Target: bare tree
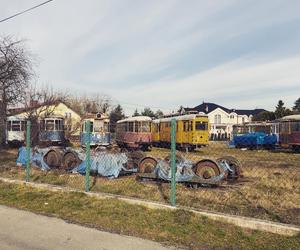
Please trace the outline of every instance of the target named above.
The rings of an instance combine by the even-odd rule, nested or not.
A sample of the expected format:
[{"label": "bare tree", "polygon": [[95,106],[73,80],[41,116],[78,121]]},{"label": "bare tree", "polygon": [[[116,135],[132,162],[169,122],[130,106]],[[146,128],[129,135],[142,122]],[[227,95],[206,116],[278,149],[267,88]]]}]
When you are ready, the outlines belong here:
[{"label": "bare tree", "polygon": [[5,141],[5,128],[7,113],[8,106],[16,104],[22,102],[26,91],[33,76],[33,63],[32,56],[26,48],[23,40],[18,40],[8,36],[6,37],[0,38],[0,144],[3,144]]},{"label": "bare tree", "polygon": [[35,85],[31,85],[26,92],[26,97],[24,103],[25,110],[26,112],[26,116],[31,120],[36,120],[43,117],[48,117],[54,114],[57,107],[61,102],[65,102],[68,98],[68,94],[60,91],[54,91],[52,87],[47,86],[43,86],[39,88]]},{"label": "bare tree", "polygon": [[110,110],[112,105],[111,104],[111,99],[109,96],[96,94],[97,95],[79,95],[81,96],[76,95],[72,95],[67,98],[66,102],[72,109],[78,113],[78,114],[83,115],[87,113],[99,113],[97,112],[104,113],[108,113]]}]

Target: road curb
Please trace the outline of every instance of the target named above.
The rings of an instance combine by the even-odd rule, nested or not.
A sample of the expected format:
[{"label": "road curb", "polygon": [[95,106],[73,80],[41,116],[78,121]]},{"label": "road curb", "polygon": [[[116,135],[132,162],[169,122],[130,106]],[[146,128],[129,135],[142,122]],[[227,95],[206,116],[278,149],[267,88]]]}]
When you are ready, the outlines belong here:
[{"label": "road curb", "polygon": [[86,192],[71,188],[67,187],[62,187],[49,184],[42,184],[9,179],[0,177],[0,181],[7,183],[20,184],[41,189],[54,191],[71,192],[78,192],[83,193],[91,197],[94,197],[100,199],[104,199],[111,198],[116,199],[135,205],[139,205],[147,207],[153,209],[165,209],[170,210],[183,209],[192,213],[209,218],[216,221],[219,221],[235,225],[244,228],[255,230],[263,231],[286,236],[294,236],[300,233],[300,227],[293,225],[286,224],[273,222],[241,216],[224,214],[215,212],[200,210],[195,210],[187,207],[179,206],[174,207],[166,204],[155,202],[148,201],[140,199],[126,197],[118,195],[103,193]]}]

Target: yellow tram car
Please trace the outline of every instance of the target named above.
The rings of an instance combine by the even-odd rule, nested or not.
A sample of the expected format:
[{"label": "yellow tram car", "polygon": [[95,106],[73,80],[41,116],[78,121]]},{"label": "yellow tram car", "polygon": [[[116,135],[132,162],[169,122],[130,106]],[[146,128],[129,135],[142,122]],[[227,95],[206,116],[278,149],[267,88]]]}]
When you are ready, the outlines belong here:
[{"label": "yellow tram car", "polygon": [[176,120],[176,147],[179,149],[193,150],[198,147],[207,146],[209,141],[209,123],[208,116],[203,114],[187,114],[189,115],[184,115],[172,117],[153,120],[152,125],[152,142],[153,146],[160,147],[169,147],[171,140],[171,120],[174,119]]}]

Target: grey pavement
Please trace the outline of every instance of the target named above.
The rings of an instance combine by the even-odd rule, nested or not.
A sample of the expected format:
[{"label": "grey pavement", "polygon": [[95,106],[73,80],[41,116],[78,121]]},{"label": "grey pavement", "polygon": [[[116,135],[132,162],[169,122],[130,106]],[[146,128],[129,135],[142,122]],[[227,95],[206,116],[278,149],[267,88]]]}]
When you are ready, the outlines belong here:
[{"label": "grey pavement", "polygon": [[116,250],[120,249],[125,250],[145,249],[146,250],[158,250],[169,249],[155,242],[134,237],[125,236],[101,231],[94,229],[68,223],[60,219],[43,216],[20,210],[3,206],[0,206],[0,249],[10,250],[21,249],[29,250],[38,249],[70,249],[74,250],[79,249],[85,249]]}]

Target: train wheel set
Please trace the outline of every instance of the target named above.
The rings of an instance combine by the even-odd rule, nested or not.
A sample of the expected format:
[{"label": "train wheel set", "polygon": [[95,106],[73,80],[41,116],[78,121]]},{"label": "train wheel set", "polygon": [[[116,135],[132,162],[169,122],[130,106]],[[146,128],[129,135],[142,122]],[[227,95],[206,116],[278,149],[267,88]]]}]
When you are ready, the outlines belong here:
[{"label": "train wheel set", "polygon": [[[137,173],[137,179],[141,181],[148,180],[159,182],[171,182],[171,156],[169,155],[162,159],[148,156],[142,151],[129,151],[118,148],[96,148],[91,150],[91,161],[99,161],[95,164],[109,169],[115,167],[120,168],[120,175],[124,175]],[[176,182],[183,183],[187,186],[191,187],[208,186],[213,186],[218,185],[225,181],[233,182],[242,177],[241,163],[236,158],[229,156],[222,157],[217,159],[202,159],[196,162],[193,162],[183,157],[180,153],[176,153]],[[73,170],[81,165],[85,160],[85,151],[82,149],[76,149],[51,146],[53,147],[43,148],[35,147],[32,151],[32,161],[35,165],[40,164],[42,169],[46,170],[59,169],[68,172],[74,172]],[[121,163],[119,162],[114,165],[110,162],[100,160],[104,157],[111,159],[115,162],[120,161],[117,159],[126,159]]]}]

